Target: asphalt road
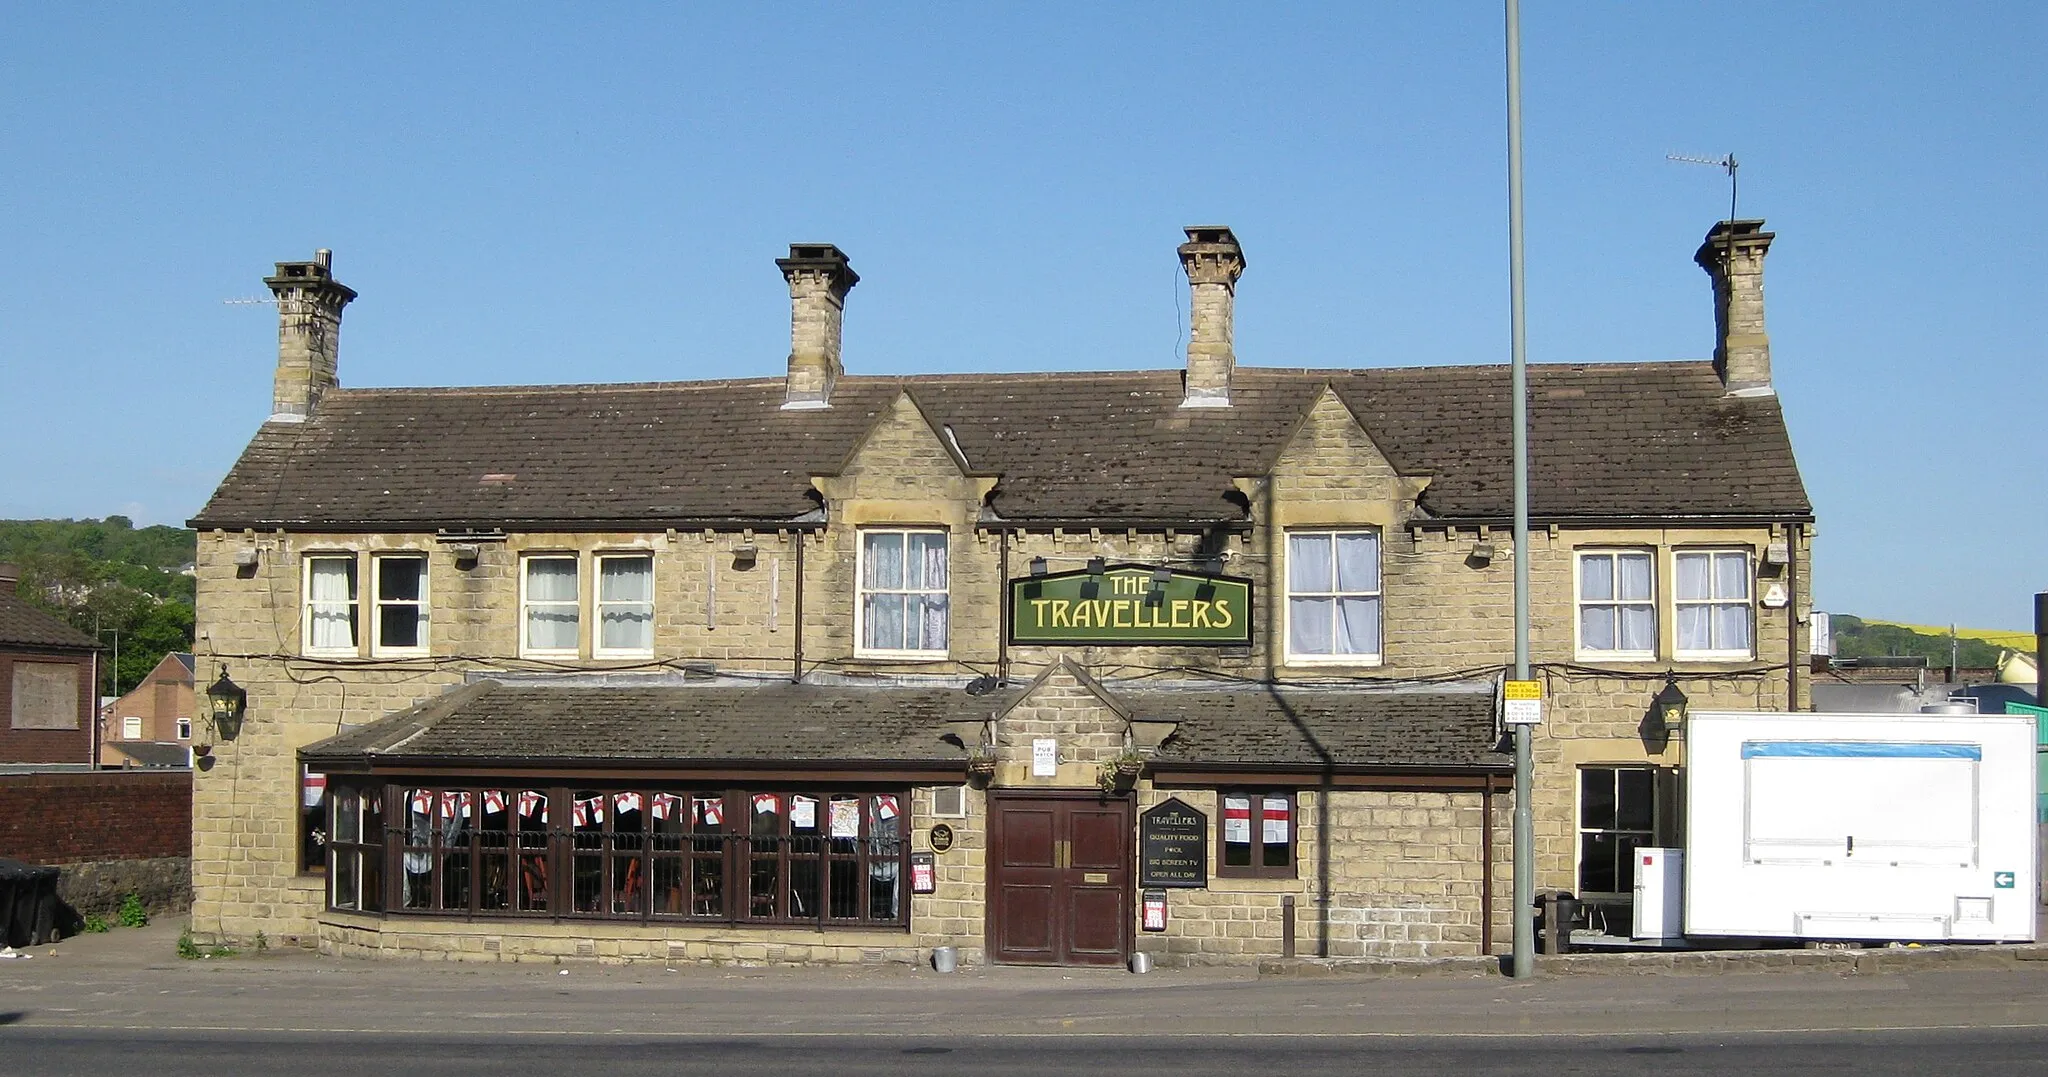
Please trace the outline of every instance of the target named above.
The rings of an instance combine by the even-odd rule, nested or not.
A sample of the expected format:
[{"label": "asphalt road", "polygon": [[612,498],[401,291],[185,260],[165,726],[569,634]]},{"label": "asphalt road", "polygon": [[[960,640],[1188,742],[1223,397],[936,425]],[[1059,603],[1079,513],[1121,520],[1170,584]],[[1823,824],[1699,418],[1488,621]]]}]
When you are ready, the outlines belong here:
[{"label": "asphalt road", "polygon": [[606,1077],[691,1074],[748,1075],[1060,1075],[1288,1075],[1611,1074],[1705,1075],[1854,1074],[1861,1077],[1958,1073],[1982,1077],[2048,1073],[2048,1033],[2013,1031],[1702,1037],[1273,1037],[1254,1035],[1168,1038],[1027,1036],[922,1038],[876,1037],[548,1037],[476,1038],[119,1032],[16,1027],[0,1028],[0,1075],[38,1075],[197,1077],[282,1073],[303,1077],[419,1074],[512,1077],[600,1074]]},{"label": "asphalt road", "polygon": [[1935,967],[1872,975],[1807,970],[1717,975],[1547,976],[1524,982],[1481,976],[1260,980],[1247,969],[1172,969],[1138,977],[1114,970],[979,968],[948,975],[907,968],[762,969],[456,964],[341,959],[288,950],[193,962],[174,957],[175,924],[81,937],[0,962],[0,1075],[73,1073],[149,1077],[466,1075],[809,1074],[1154,1074],[1259,1077],[1269,1074],[1761,1074],[1788,1073],[2048,1075],[2048,960],[1977,969]]}]

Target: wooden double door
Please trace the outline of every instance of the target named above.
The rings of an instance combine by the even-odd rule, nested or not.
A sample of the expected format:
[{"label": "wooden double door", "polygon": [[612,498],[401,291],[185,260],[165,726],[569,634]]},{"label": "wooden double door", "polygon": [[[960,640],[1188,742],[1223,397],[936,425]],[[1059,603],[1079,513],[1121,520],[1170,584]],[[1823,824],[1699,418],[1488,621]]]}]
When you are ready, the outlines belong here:
[{"label": "wooden double door", "polygon": [[1132,806],[1128,798],[993,793],[991,800],[988,933],[992,960],[1002,963],[1056,965],[1122,965],[1129,957],[1132,933]]}]

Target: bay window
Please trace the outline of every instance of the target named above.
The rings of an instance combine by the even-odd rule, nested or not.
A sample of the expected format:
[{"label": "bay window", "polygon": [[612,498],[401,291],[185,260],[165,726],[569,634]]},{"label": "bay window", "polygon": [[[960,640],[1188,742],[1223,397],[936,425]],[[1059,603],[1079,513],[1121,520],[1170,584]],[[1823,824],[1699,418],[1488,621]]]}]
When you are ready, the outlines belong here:
[{"label": "bay window", "polygon": [[334,909],[373,912],[382,910],[383,822],[383,795],[381,787],[338,787],[331,795],[330,839],[327,845],[330,881],[330,904]]},{"label": "bay window", "polygon": [[[907,793],[803,788],[728,789],[580,787],[532,789],[436,784],[394,788],[401,825],[392,848],[394,912],[504,915],[539,914],[584,918],[804,925],[899,926],[907,925]],[[377,884],[369,866],[378,854],[363,826],[375,791],[364,790],[360,800],[334,798],[334,819],[333,862],[355,882],[344,888],[338,877],[329,902],[335,909],[373,909]]]}]

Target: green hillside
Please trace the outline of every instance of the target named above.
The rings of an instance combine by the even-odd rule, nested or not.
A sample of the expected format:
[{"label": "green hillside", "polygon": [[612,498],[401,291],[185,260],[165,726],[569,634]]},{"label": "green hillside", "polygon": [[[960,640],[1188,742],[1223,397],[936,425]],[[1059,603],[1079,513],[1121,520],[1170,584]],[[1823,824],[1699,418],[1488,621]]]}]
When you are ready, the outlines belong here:
[{"label": "green hillside", "polygon": [[[1952,642],[1946,633],[1932,634],[1899,624],[1871,621],[1845,614],[1832,614],[1831,621],[1837,658],[1921,656],[1933,667],[1946,667],[1950,660]],[[1962,637],[1957,640],[1957,662],[1960,667],[1983,668],[1995,666],[2002,652],[2001,648],[1981,639]]]},{"label": "green hillside", "polygon": [[188,651],[192,645],[194,580],[184,572],[196,557],[196,535],[194,531],[160,525],[137,529],[126,516],[110,516],[103,520],[0,520],[0,559],[20,567],[19,596],[59,616],[90,636],[96,633],[111,655],[118,632],[120,651],[118,669],[110,669],[101,692],[114,695],[134,686],[169,651]]}]

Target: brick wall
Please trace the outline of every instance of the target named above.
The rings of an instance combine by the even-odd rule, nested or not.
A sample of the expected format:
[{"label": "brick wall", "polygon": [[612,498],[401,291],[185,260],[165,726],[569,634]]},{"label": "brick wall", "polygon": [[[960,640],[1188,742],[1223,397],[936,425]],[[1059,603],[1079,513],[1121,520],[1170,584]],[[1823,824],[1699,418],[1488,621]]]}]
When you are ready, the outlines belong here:
[{"label": "brick wall", "polygon": [[55,865],[95,861],[189,856],[191,848],[192,780],[190,772],[112,772],[0,775],[0,856],[36,864]]},{"label": "brick wall", "polygon": [[0,857],[60,867],[59,895],[81,914],[111,914],[132,893],[153,913],[182,912],[191,902],[192,777],[190,772],[101,771],[80,773],[0,775]]}]

